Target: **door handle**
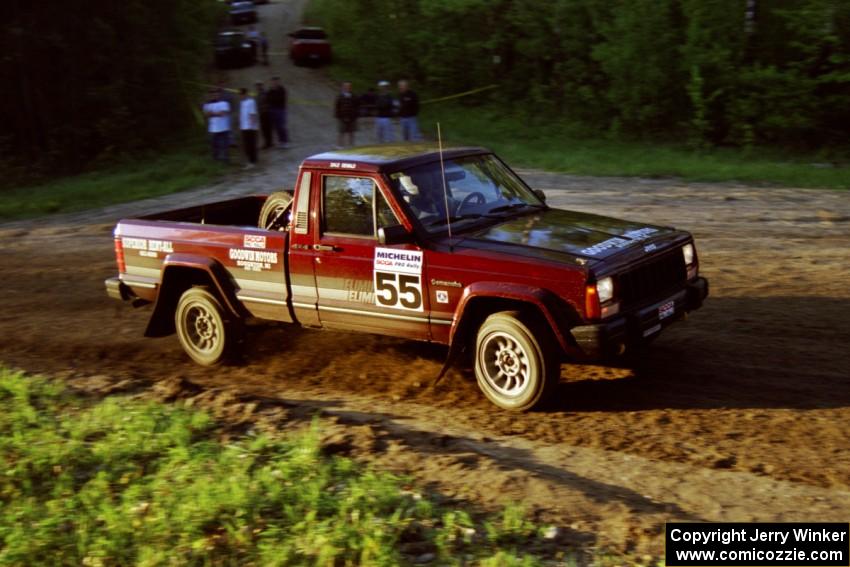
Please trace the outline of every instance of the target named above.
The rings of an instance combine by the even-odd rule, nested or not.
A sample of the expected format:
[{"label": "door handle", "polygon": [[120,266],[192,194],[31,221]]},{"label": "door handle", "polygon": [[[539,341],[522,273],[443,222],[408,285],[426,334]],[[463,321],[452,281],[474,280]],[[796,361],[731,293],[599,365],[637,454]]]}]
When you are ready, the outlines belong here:
[{"label": "door handle", "polygon": [[336,251],[339,249],[338,248],[332,245],[313,244],[313,250],[316,251]]}]

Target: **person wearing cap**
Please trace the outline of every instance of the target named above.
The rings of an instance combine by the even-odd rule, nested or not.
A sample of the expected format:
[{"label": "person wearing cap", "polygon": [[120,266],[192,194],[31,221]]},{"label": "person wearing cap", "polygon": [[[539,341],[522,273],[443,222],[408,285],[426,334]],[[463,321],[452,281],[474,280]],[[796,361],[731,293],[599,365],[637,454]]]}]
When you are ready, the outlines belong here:
[{"label": "person wearing cap", "polygon": [[376,135],[378,143],[385,143],[394,141],[392,118],[394,116],[395,102],[389,90],[389,82],[383,80],[378,82],[379,91],[376,100],[376,117],[375,121],[376,129]]}]

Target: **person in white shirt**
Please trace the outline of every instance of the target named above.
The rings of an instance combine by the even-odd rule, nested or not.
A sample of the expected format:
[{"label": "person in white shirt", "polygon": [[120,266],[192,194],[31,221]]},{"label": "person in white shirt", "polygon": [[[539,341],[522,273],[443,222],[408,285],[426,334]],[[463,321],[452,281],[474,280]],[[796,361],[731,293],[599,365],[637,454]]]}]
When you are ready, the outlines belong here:
[{"label": "person in white shirt", "polygon": [[230,105],[223,99],[221,89],[215,89],[210,91],[210,100],[203,106],[203,111],[208,120],[208,131],[210,135],[212,147],[213,159],[227,163],[229,159],[230,129]]},{"label": "person in white shirt", "polygon": [[245,169],[255,167],[257,160],[257,136],[259,125],[259,118],[257,106],[255,100],[249,96],[248,89],[244,87],[240,89],[240,111],[239,118],[243,149],[248,160]]}]

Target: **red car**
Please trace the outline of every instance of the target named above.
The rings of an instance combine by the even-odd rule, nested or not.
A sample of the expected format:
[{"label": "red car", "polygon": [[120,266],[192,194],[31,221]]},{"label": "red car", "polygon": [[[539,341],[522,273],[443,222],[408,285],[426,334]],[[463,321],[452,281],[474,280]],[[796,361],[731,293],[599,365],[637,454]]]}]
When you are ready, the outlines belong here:
[{"label": "red car", "polygon": [[292,61],[297,65],[308,65],[312,64],[317,65],[330,63],[332,59],[331,45],[328,40],[327,35],[323,29],[318,27],[305,27],[289,33],[289,55]]},{"label": "red car", "polygon": [[559,379],[561,360],[597,360],[649,342],[688,311],[699,308],[708,292],[708,282],[698,275],[698,258],[691,234],[671,228],[552,208],[495,155],[482,148],[454,148],[441,154],[428,146],[406,145],[355,149],[314,155],[303,162],[294,192],[241,198],[118,222],[114,239],[119,275],[105,281],[109,295],[138,305],[154,304],[146,336],[164,336],[175,332],[188,355],[203,366],[219,363],[237,348],[246,317],[288,322],[311,327],[375,333],[449,345],[447,365],[465,348],[474,353],[475,371],[481,391],[498,407],[525,411],[549,399]]}]

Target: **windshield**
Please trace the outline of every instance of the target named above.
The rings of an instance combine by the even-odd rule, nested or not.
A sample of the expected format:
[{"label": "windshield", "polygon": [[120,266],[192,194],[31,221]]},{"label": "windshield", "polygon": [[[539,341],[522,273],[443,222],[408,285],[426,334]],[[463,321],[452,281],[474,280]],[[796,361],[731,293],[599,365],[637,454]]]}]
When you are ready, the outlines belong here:
[{"label": "windshield", "polygon": [[443,178],[439,161],[425,164],[389,174],[389,180],[395,192],[406,205],[412,217],[418,219],[423,229],[430,233],[444,231],[449,222],[460,229],[483,219],[500,219],[545,206],[539,198],[506,166],[494,155],[477,155],[445,161],[445,195],[443,189]]}]

